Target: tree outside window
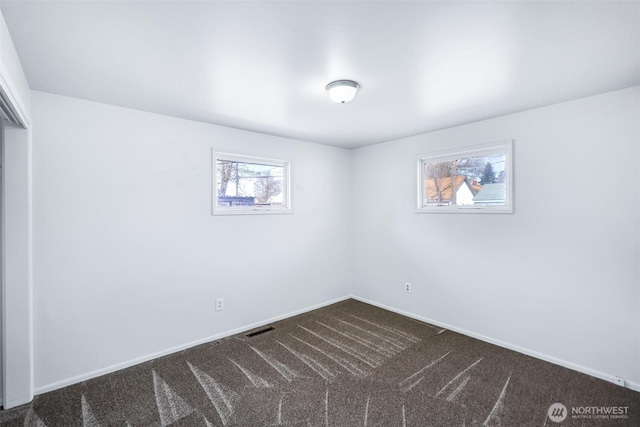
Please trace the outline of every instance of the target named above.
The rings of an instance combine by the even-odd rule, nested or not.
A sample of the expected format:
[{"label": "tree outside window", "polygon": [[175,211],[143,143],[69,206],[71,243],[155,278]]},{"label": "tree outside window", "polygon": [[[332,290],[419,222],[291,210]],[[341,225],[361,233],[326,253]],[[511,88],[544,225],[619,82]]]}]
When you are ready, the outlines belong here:
[{"label": "tree outside window", "polygon": [[288,176],[289,166],[288,162],[276,160],[234,155],[218,154],[215,159],[215,175],[216,179],[214,213],[228,213],[233,211],[242,212],[256,212],[260,211],[271,212],[275,210],[284,211],[289,211]]},{"label": "tree outside window", "polygon": [[481,209],[498,212],[512,212],[511,184],[512,141],[471,147],[467,150],[448,151],[419,157],[419,196],[418,212],[456,212],[463,208],[479,210]]}]

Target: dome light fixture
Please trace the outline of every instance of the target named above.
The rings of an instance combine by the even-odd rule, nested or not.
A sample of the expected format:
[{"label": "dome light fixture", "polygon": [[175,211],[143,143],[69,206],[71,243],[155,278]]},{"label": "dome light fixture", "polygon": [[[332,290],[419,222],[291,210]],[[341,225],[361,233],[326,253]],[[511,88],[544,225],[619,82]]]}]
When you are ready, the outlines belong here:
[{"label": "dome light fixture", "polygon": [[360,86],[357,82],[350,80],[338,80],[330,83],[325,87],[330,97],[334,102],[343,104],[349,102],[353,100]]}]

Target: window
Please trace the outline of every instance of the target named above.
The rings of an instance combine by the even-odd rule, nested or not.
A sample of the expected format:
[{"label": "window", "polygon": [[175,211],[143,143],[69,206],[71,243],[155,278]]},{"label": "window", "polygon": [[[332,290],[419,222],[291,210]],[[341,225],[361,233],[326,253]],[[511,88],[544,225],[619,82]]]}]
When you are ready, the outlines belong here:
[{"label": "window", "polygon": [[290,164],[286,161],[221,153],[214,153],[214,185],[213,214],[245,214],[268,213],[290,213]]},{"label": "window", "polygon": [[505,141],[419,156],[418,161],[418,184],[417,213],[513,213],[512,155],[513,141]]}]

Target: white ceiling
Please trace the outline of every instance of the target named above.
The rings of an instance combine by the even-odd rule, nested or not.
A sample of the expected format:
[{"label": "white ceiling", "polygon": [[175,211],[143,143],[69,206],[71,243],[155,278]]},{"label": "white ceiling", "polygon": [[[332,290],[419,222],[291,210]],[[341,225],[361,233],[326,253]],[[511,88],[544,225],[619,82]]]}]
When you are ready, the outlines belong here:
[{"label": "white ceiling", "polygon": [[[85,1],[2,1],[1,6],[31,88],[38,90],[189,119],[348,148],[381,142],[640,84],[640,2],[500,2],[300,1],[260,2],[121,1],[107,2]],[[330,81],[343,78],[357,80],[362,87],[353,103],[342,105],[331,102],[324,88]]]}]

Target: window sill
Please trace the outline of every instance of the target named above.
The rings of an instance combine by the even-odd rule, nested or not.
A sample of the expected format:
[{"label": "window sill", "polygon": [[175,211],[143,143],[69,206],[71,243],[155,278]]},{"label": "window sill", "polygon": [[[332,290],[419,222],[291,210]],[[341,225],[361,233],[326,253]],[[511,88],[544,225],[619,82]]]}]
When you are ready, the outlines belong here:
[{"label": "window sill", "polygon": [[215,209],[212,214],[214,216],[242,215],[274,215],[291,214],[294,212],[290,209]]},{"label": "window sill", "polygon": [[513,206],[488,207],[470,206],[446,207],[439,206],[441,207],[425,208],[420,208],[415,211],[415,213],[422,214],[471,214],[469,213],[478,214],[513,214]]}]

